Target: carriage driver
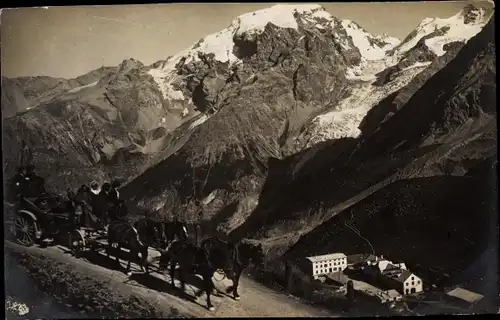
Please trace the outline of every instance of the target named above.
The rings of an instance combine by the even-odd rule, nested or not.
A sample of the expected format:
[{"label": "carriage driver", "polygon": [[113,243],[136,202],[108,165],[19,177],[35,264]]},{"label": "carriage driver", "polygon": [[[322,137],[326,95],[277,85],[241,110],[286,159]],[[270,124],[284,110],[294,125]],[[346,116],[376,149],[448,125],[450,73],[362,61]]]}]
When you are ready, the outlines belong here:
[{"label": "carriage driver", "polygon": [[41,195],[46,193],[45,186],[45,180],[34,172],[35,167],[30,164],[26,166],[26,172],[24,175],[24,179],[26,184],[31,192],[34,192],[38,194],[36,195]]}]

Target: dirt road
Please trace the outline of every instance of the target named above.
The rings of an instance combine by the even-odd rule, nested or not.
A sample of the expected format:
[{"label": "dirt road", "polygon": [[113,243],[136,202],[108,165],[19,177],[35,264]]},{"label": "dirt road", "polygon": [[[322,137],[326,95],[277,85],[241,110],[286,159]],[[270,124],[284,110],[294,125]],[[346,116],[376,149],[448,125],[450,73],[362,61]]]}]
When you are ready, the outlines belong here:
[{"label": "dirt road", "polygon": [[[69,264],[78,271],[94,277],[100,277],[112,283],[114,287],[109,289],[128,293],[132,293],[150,301],[158,308],[176,308],[182,314],[198,317],[223,317],[246,316],[252,317],[281,316],[305,317],[318,316],[328,316],[332,317],[340,315],[302,303],[298,299],[294,299],[269,289],[245,276],[241,277],[239,289],[241,300],[237,301],[228,296],[213,297],[212,302],[216,309],[213,313],[206,309],[206,298],[204,294],[192,302],[182,296],[180,290],[174,290],[170,285],[169,277],[154,271],[148,276],[141,273],[136,268],[133,275],[129,277],[122,272],[109,268],[110,260],[103,256],[97,261],[89,261],[83,258],[77,259],[68,254],[63,247],[56,247],[40,248],[35,246],[27,248],[5,241],[4,246],[9,249],[19,252],[24,252],[34,255],[44,256],[57,261]],[[186,286],[187,295],[194,296],[198,279],[192,279]],[[219,289],[223,290],[232,283],[225,279],[218,281],[221,276],[216,275],[214,282]]]}]

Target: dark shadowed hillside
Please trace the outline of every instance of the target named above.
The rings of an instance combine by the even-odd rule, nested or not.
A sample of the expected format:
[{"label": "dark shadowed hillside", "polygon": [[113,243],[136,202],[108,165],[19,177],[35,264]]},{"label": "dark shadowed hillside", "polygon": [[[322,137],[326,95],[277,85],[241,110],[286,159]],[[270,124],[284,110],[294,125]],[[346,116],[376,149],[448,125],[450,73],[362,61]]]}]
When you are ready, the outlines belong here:
[{"label": "dark shadowed hillside", "polygon": [[491,200],[491,194],[496,192],[490,183],[485,183],[481,178],[461,177],[431,177],[398,181],[368,197],[324,223],[302,238],[289,251],[286,256],[291,259],[298,259],[307,255],[331,252],[342,252],[350,254],[373,251],[394,260],[403,261],[411,266],[419,265],[443,271],[451,275],[464,270],[487,248],[490,240],[489,231],[490,217],[496,214],[498,208]]}]

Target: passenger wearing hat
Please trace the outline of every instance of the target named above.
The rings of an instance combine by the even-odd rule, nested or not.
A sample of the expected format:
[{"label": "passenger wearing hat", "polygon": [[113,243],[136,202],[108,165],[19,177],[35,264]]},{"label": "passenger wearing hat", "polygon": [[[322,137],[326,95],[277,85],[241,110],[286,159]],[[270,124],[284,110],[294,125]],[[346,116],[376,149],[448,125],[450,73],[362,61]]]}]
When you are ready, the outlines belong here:
[{"label": "passenger wearing hat", "polygon": [[29,190],[37,195],[41,195],[46,193],[45,186],[45,180],[34,172],[35,167],[31,164],[26,166],[26,172],[24,176],[24,181],[25,179],[26,186]]},{"label": "passenger wearing hat", "polygon": [[99,182],[93,181],[92,181],[90,185],[90,189],[93,194],[98,195],[100,193],[101,189],[98,183]]}]

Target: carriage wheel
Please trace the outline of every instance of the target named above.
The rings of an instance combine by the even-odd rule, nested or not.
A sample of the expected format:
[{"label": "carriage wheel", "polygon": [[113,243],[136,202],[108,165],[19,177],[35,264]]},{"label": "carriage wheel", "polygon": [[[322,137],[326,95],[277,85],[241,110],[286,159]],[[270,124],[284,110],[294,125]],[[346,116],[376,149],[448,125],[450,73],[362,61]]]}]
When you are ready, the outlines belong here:
[{"label": "carriage wheel", "polygon": [[80,257],[85,249],[85,245],[86,246],[83,232],[82,232],[78,230],[74,230],[69,233],[68,238],[68,247],[70,250],[72,255],[76,257]]},{"label": "carriage wheel", "polygon": [[35,243],[36,239],[36,222],[32,217],[24,216],[17,216],[14,221],[14,226],[13,230],[15,239],[18,244],[29,247]]}]

